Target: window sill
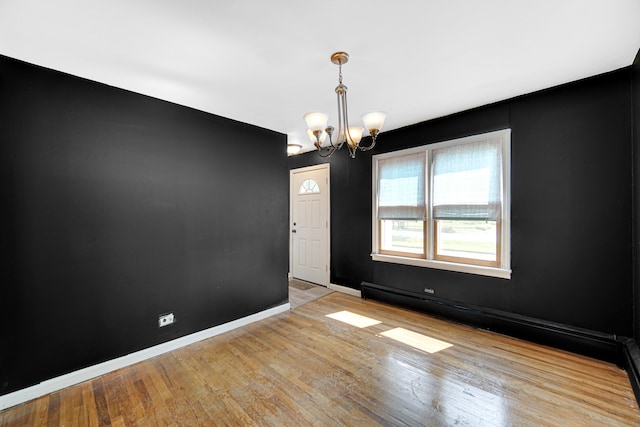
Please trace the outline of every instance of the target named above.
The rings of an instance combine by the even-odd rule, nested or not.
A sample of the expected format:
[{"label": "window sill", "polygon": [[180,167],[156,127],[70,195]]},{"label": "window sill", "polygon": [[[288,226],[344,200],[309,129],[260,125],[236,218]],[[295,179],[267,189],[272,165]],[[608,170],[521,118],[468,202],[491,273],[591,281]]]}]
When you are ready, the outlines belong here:
[{"label": "window sill", "polygon": [[511,279],[511,270],[491,267],[478,266],[472,265],[413,258],[397,256],[385,255],[373,253],[371,257],[373,261],[387,262],[391,263],[438,269],[494,277],[506,279]]}]

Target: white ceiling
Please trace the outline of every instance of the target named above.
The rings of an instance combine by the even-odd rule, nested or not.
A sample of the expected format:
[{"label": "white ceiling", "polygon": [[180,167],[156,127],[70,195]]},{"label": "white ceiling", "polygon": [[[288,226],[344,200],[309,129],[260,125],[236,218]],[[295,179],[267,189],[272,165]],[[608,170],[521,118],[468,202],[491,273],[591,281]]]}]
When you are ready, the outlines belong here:
[{"label": "white ceiling", "polygon": [[365,111],[380,109],[388,113],[385,131],[631,65],[640,46],[640,0],[398,0],[317,1],[295,0],[115,0],[96,2],[81,0],[0,0],[0,54],[288,134],[290,142],[302,143],[311,150],[302,115],[315,109],[330,113],[330,124],[335,120],[338,67],[328,60],[332,52],[341,50],[350,53],[350,62],[343,66],[344,83],[349,87],[349,108],[352,121]]}]

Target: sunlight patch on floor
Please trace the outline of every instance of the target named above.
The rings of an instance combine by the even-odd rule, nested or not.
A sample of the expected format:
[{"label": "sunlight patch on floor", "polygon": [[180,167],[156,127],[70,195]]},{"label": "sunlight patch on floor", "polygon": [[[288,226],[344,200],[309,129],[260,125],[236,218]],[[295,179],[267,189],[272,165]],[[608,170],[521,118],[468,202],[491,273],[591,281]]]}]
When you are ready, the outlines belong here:
[{"label": "sunlight patch on floor", "polygon": [[351,325],[360,328],[364,328],[382,323],[377,320],[373,319],[347,311],[338,312],[326,315],[326,316],[331,318]]},{"label": "sunlight patch on floor", "polygon": [[395,328],[381,333],[381,335],[403,343],[429,353],[435,353],[437,352],[453,346],[452,344],[418,333],[401,328]]},{"label": "sunlight patch on floor", "polygon": [[[453,346],[453,344],[440,340],[415,332],[403,328],[397,327],[380,333],[380,335],[394,340],[431,354],[438,352]],[[365,316],[353,313],[349,311],[342,311],[326,315],[326,317],[360,328],[364,328],[375,325],[381,324],[382,322]]]}]

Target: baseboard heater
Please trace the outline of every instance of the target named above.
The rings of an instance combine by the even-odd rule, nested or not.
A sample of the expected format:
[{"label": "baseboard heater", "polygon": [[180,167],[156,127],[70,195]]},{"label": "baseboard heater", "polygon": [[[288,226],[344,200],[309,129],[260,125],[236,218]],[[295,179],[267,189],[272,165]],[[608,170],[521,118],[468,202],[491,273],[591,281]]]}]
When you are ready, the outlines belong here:
[{"label": "baseboard heater", "polygon": [[368,282],[361,282],[362,298],[378,300],[439,316],[479,328],[490,330],[534,342],[562,349],[607,361],[624,368],[623,344],[628,338],[571,326],[484,307],[477,306],[425,295]]},{"label": "baseboard heater", "polygon": [[361,282],[361,298],[377,300],[432,314],[451,320],[467,324],[471,326],[489,330],[600,359],[616,364],[627,372],[631,384],[637,401],[640,405],[640,350],[634,339],[585,329],[493,309],[461,303],[367,282]]}]

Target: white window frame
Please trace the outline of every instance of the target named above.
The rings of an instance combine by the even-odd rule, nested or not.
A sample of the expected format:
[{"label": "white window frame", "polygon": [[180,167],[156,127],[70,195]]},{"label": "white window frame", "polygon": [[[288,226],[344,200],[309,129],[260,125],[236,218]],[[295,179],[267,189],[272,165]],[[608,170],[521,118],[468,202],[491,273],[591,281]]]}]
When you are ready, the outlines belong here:
[{"label": "white window frame", "polygon": [[[372,260],[377,261],[475,274],[507,279],[511,279],[510,254],[510,241],[511,183],[511,129],[504,129],[498,131],[490,132],[426,145],[372,156]],[[461,144],[473,143],[495,138],[500,138],[502,142],[502,180],[503,184],[502,193],[502,209],[501,214],[502,222],[500,267],[489,267],[453,262],[438,261],[433,259],[434,245],[434,237],[431,191],[432,193],[432,151],[441,148]],[[378,161],[387,158],[416,153],[424,152],[427,157],[427,166],[425,170],[425,186],[427,205],[427,236],[426,259],[384,254],[379,253],[379,230],[377,214],[378,186]]]}]

